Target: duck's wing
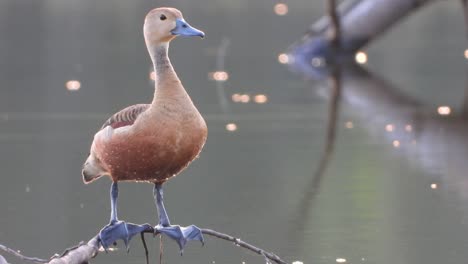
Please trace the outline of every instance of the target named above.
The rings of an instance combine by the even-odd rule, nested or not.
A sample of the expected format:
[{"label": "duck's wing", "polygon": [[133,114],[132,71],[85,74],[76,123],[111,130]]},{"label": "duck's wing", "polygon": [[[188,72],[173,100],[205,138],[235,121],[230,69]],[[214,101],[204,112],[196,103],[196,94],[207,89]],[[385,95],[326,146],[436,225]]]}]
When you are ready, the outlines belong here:
[{"label": "duck's wing", "polygon": [[114,129],[121,127],[132,125],[137,119],[140,115],[142,113],[148,109],[150,105],[148,104],[137,104],[125,108],[121,110],[113,115],[102,125],[101,130],[108,126],[110,126]]}]

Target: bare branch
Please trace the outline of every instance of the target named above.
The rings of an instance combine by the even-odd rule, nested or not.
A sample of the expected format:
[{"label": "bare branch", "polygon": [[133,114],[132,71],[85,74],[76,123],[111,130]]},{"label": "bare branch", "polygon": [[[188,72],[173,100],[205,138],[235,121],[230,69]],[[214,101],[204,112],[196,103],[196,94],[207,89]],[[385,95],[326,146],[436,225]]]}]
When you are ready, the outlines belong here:
[{"label": "bare branch", "polygon": [[99,241],[97,235],[90,240],[86,243],[80,243],[80,245],[73,249],[67,251],[59,257],[51,259],[47,264],[77,264],[88,263],[90,259],[95,257],[99,251]]},{"label": "bare branch", "polygon": [[[57,264],[80,264],[87,263],[99,253],[99,241],[97,235],[85,243],[82,242],[76,246],[66,250],[62,255],[56,255],[48,260],[43,259],[26,257],[20,254],[16,251],[0,244],[0,249],[13,255],[23,260],[26,260],[38,263]],[[232,242],[236,245],[242,247],[260,255],[278,264],[286,264],[286,262],[272,252],[268,252],[262,249],[245,242],[238,238],[209,229],[201,229],[202,233],[210,236]],[[144,243],[146,258],[148,259],[146,243]],[[146,230],[144,233],[154,233],[154,230]],[[143,239],[143,233],[142,234],[142,240]]]},{"label": "bare branch", "polygon": [[11,249],[1,244],[0,245],[0,249],[17,257],[21,259],[22,260],[24,260],[37,263],[46,263],[49,261],[47,260],[38,258],[30,257],[25,256],[21,254],[16,250]]}]

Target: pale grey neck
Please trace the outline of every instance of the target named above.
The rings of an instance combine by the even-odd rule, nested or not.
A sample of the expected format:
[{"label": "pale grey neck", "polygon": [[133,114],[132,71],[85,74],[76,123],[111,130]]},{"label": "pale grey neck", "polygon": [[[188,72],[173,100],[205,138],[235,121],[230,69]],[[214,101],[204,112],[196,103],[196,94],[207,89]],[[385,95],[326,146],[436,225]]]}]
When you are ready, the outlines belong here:
[{"label": "pale grey neck", "polygon": [[168,54],[169,43],[167,42],[149,48],[150,55],[153,62],[156,76],[155,85],[155,91],[152,105],[157,105],[157,102],[161,100],[165,101],[170,100],[178,100],[182,99],[186,100],[188,96],[171,64]]},{"label": "pale grey neck", "polygon": [[165,43],[154,47],[150,52],[151,57],[154,67],[155,72],[158,77],[162,76],[168,72],[169,71],[173,71],[173,69],[170,61],[168,55],[168,50],[169,44]]}]

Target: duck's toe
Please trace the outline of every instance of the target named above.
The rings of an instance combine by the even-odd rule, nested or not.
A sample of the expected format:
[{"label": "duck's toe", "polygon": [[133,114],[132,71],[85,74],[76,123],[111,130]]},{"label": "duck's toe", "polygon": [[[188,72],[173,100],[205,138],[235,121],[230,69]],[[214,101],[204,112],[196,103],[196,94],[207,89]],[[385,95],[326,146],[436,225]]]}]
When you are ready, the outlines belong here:
[{"label": "duck's toe", "polygon": [[123,221],[116,221],[105,226],[99,233],[99,240],[102,246],[106,252],[110,245],[114,244],[117,240],[121,239],[124,243],[128,253],[129,249],[129,243],[132,237],[135,235],[143,232],[152,230],[152,226],[148,224],[139,225],[131,223],[127,223]]},{"label": "duck's toe", "polygon": [[194,225],[191,225],[186,227],[182,227],[178,225],[172,225],[165,227],[160,225],[156,225],[154,229],[156,234],[160,234],[158,233],[164,234],[176,241],[179,246],[181,255],[183,254],[183,251],[187,242],[191,240],[195,240],[200,241],[204,246],[204,240],[201,229]]}]

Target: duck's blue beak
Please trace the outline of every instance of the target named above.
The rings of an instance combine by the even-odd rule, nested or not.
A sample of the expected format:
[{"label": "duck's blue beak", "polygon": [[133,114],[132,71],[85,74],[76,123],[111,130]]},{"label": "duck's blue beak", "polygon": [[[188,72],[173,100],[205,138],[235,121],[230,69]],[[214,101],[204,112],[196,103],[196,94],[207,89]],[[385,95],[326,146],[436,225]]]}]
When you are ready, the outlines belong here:
[{"label": "duck's blue beak", "polygon": [[204,39],[205,33],[189,25],[185,20],[181,19],[176,19],[176,27],[170,32],[174,35],[189,36],[198,36]]}]

